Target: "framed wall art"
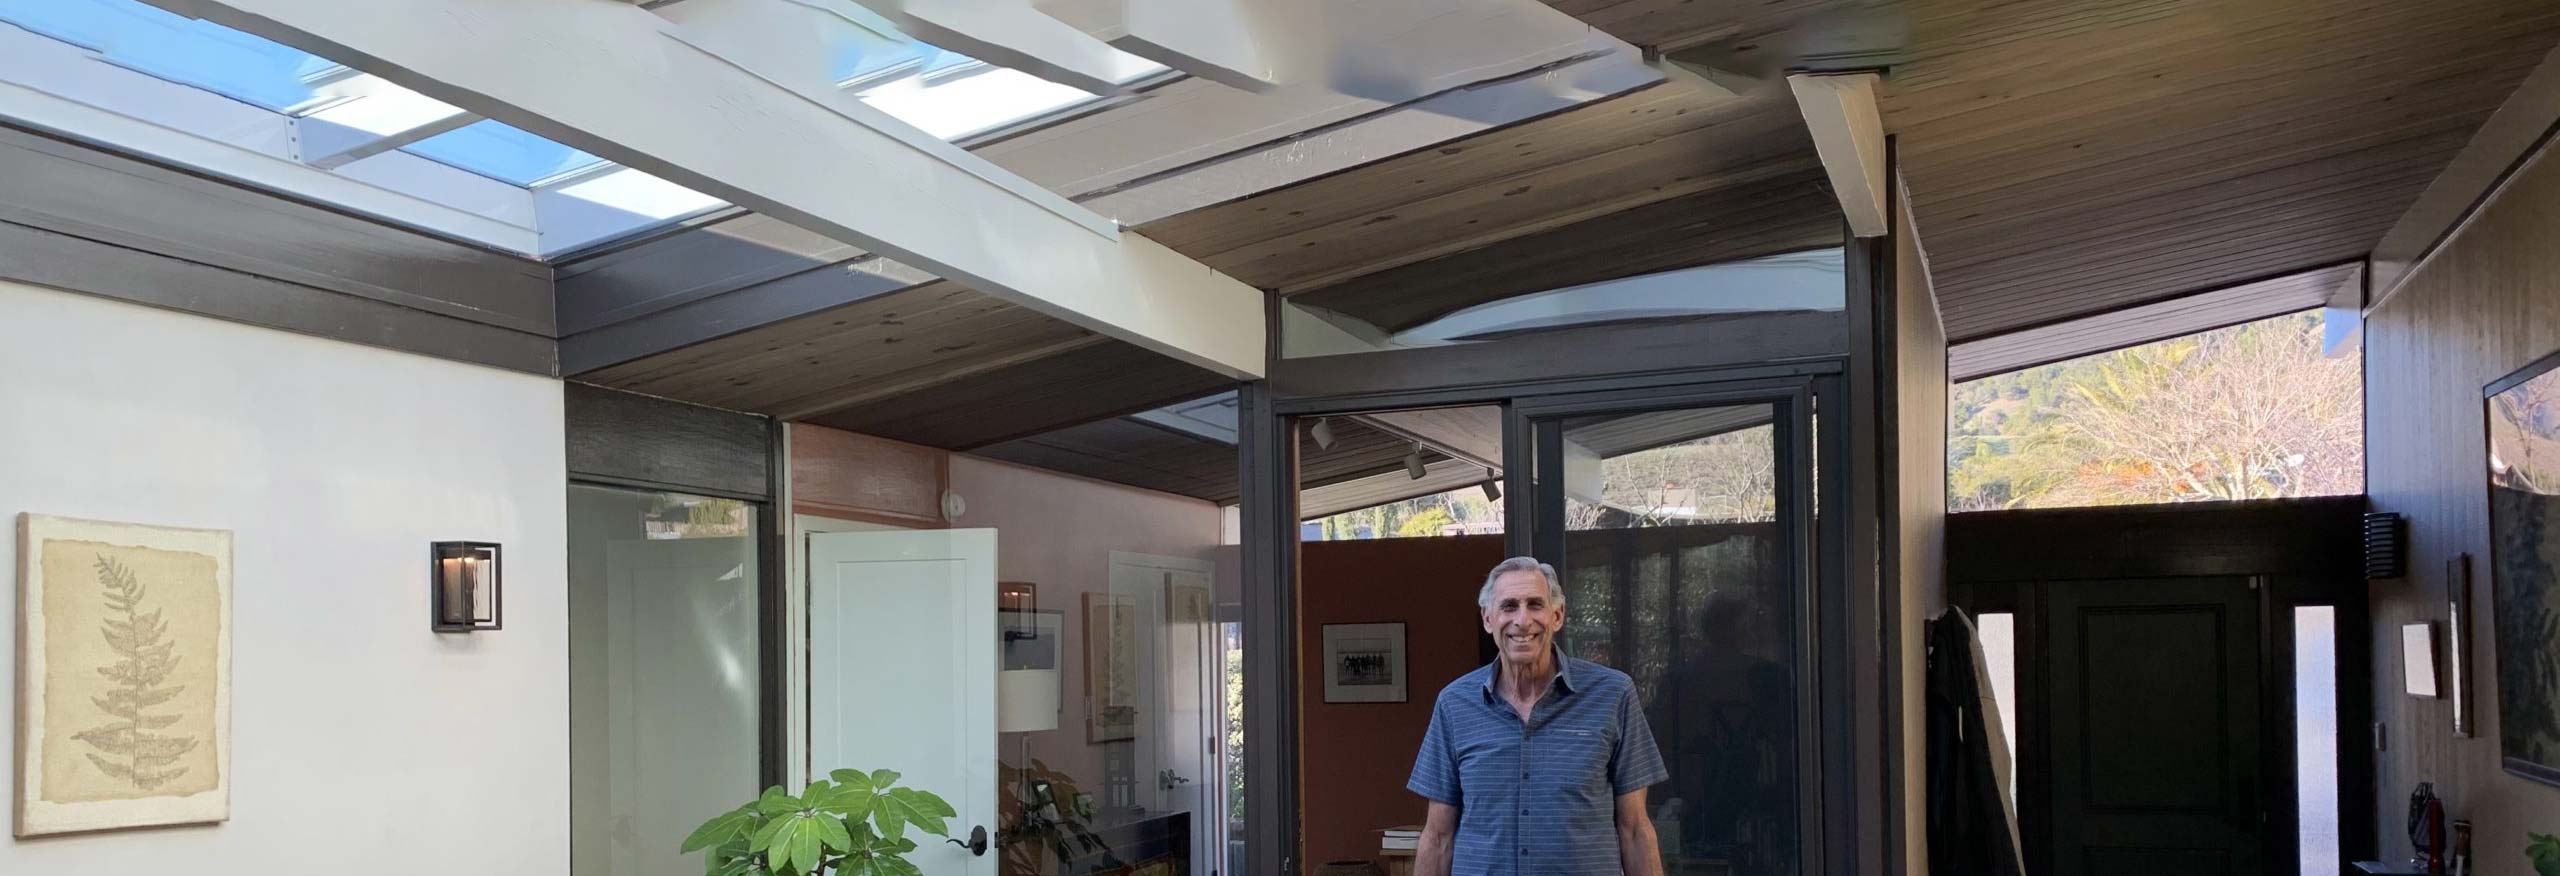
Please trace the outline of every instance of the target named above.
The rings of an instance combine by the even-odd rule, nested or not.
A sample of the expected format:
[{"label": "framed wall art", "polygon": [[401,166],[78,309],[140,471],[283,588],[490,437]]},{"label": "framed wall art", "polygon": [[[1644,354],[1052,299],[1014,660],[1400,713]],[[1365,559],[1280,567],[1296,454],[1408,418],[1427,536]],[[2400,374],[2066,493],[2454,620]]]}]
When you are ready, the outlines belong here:
[{"label": "framed wall art", "polygon": [[16,836],[38,835],[225,821],[229,817],[232,541],[228,531],[171,528],[24,514],[19,517],[19,653],[16,732],[20,754]]},{"label": "framed wall art", "polygon": [[1407,671],[1405,625],[1401,623],[1371,623],[1363,624],[1327,624],[1322,627],[1325,703],[1399,703],[1407,701]]},{"label": "framed wall art", "polygon": [[1084,692],[1087,703],[1088,742],[1096,743],[1135,739],[1138,721],[1136,600],[1127,593],[1085,593],[1082,600],[1085,639]]},{"label": "framed wall art", "polygon": [[2474,639],[2469,627],[2472,610],[2470,600],[2472,571],[2470,554],[2465,553],[2447,561],[2446,591],[2447,607],[2445,671],[2452,718],[2452,731],[2457,738],[2469,738],[2475,735],[2471,716],[2472,668],[2469,652]]},{"label": "framed wall art", "polygon": [[2560,371],[2560,354],[2551,355],[2485,387],[2486,466],[2492,586],[2492,634],[2496,659],[2498,736],[2503,767],[2509,772],[2560,786]]}]

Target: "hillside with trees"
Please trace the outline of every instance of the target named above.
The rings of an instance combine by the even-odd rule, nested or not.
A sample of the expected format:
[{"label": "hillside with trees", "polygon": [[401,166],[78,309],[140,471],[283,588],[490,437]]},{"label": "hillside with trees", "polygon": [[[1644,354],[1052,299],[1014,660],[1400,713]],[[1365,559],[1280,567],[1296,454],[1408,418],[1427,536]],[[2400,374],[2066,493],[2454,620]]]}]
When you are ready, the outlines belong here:
[{"label": "hillside with trees", "polygon": [[2114,505],[2354,494],[2363,491],[2360,359],[2322,355],[2322,320],[2315,310],[1958,384],[1950,395],[1949,485],[1951,510]]}]

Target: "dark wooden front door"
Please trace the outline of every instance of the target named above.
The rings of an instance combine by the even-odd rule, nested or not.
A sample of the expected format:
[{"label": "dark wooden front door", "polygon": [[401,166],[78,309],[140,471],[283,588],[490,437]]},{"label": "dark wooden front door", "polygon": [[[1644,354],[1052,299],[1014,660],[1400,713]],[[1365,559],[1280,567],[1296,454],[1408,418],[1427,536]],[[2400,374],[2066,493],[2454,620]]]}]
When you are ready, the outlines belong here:
[{"label": "dark wooden front door", "polygon": [[2260,874],[2263,870],[2266,827],[2261,703],[2260,604],[2253,580],[2244,576],[2057,582],[2045,585],[2044,624],[2050,697],[2042,704],[2050,742],[2043,767],[2051,787],[2047,873],[2057,876]]}]

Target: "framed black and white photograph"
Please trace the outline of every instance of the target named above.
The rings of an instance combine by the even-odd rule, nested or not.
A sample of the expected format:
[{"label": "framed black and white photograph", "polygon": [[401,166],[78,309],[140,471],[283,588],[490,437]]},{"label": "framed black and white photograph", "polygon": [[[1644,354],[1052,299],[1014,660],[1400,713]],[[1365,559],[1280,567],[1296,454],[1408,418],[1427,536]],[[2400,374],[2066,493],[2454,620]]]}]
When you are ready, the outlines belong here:
[{"label": "framed black and white photograph", "polygon": [[2560,785],[2560,370],[2560,354],[2553,354],[2485,387],[2486,467],[2491,554],[2491,631],[2496,659],[2497,726],[2502,764],[2507,772]]},{"label": "framed black and white photograph", "polygon": [[1322,627],[1325,703],[1401,703],[1407,701],[1407,670],[1405,625],[1401,623],[1372,623],[1364,624],[1329,624]]}]

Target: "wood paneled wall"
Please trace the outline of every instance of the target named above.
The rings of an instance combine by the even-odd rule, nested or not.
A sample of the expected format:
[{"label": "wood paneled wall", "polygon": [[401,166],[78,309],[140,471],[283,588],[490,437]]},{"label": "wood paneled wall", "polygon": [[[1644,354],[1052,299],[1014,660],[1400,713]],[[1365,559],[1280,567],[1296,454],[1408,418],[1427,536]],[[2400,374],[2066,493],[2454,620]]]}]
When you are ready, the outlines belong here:
[{"label": "wood paneled wall", "polygon": [[1946,607],[1945,562],[1947,488],[1948,344],[1920,235],[1913,224],[1908,194],[1897,185],[1894,193],[1892,286],[1879,291],[1891,297],[1888,356],[1893,372],[1886,381],[1889,429],[1885,462],[1895,495],[1887,570],[1899,587],[1890,610],[1894,612],[1893,658],[1898,677],[1888,682],[1899,705],[1899,749],[1892,774],[1899,786],[1904,872],[1927,873],[1924,690],[1926,659],[1924,623]]},{"label": "wood paneled wall", "polygon": [[803,423],[790,423],[790,474],[793,506],[797,513],[918,528],[942,528],[945,524],[941,503],[950,479],[950,454],[938,449]]},{"label": "wood paneled wall", "polygon": [[567,469],[573,478],[640,488],[692,492],[759,501],[773,498],[773,424],[767,418],[572,382],[563,389]]},{"label": "wood paneled wall", "polygon": [[[2483,873],[2525,873],[2525,833],[2560,830],[2560,789],[2502,773],[2499,763],[2495,663],[2483,438],[2482,387],[2560,346],[2560,195],[2560,161],[2547,148],[2412,275],[2404,287],[2369,314],[2365,328],[2368,491],[2375,509],[2408,515],[2411,546],[2408,579],[2372,583],[2375,718],[2387,727],[2387,750],[2376,753],[2378,830],[2384,859],[2405,859],[2409,850],[2400,819],[2414,783],[2432,781],[2453,817],[2473,820],[2475,859]],[[2414,699],[2402,692],[2397,628],[2404,623],[2445,621],[2443,571],[2447,558],[2462,552],[2475,557],[2473,637],[2474,715],[2480,729],[2473,739],[2452,736],[2448,699]],[[2369,744],[2371,733],[2341,727],[2341,746]]]}]

